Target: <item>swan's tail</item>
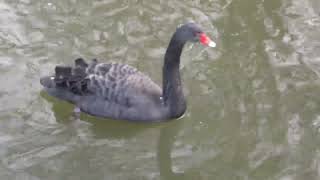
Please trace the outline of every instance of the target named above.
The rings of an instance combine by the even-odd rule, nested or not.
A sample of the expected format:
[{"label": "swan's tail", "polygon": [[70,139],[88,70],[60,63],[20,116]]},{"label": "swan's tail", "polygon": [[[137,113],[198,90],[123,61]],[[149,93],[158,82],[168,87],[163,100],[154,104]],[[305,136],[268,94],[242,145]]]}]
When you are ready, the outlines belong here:
[{"label": "swan's tail", "polygon": [[55,75],[53,76],[46,76],[41,78],[40,81],[41,85],[44,86],[46,91],[51,95],[68,101],[75,102],[75,98],[84,94],[88,93],[87,86],[88,79],[87,78],[86,70],[88,66],[88,64],[82,59],[80,58],[75,60],[75,65],[74,67],[66,66],[56,66],[55,69]]}]

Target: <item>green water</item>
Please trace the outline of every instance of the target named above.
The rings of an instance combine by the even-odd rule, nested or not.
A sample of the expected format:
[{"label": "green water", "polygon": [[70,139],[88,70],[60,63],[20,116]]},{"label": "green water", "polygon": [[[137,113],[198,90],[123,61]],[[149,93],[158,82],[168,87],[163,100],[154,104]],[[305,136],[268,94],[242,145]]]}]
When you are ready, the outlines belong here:
[{"label": "green water", "polygon": [[[77,0],[1,0],[0,6],[0,179],[55,180],[103,179],[108,180],[172,179],[211,180],[316,180],[320,178],[320,0],[196,0],[192,1],[102,0],[83,1]],[[185,93],[188,101],[188,109],[185,118],[167,123],[145,125],[97,118],[82,114],[79,120],[75,120],[72,115],[73,106],[69,104],[50,97],[41,91],[39,77],[52,71],[56,64],[72,64],[74,59],[81,56],[87,59],[97,58],[104,62],[114,61],[130,64],[149,75],[157,83],[161,83],[162,58],[171,35],[177,26],[191,20],[197,22],[217,43],[217,49],[204,48],[200,45],[187,45],[182,56],[182,75]]]}]

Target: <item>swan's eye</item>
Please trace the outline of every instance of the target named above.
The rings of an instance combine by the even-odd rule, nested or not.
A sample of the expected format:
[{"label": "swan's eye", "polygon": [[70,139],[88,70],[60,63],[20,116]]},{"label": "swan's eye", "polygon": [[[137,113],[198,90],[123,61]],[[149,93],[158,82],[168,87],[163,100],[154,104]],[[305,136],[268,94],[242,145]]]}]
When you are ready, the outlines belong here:
[{"label": "swan's eye", "polygon": [[195,31],[195,36],[200,37],[202,33],[203,32],[198,31],[196,33]]}]

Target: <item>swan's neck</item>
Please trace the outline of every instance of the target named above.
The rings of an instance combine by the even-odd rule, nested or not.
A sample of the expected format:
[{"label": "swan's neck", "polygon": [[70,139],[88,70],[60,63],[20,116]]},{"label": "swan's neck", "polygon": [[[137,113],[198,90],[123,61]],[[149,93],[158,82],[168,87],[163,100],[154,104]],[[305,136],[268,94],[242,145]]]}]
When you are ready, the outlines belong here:
[{"label": "swan's neck", "polygon": [[164,103],[169,109],[171,118],[177,118],[181,116],[182,116],[186,109],[186,103],[183,92],[182,88],[179,68],[180,64],[180,58],[182,51],[183,47],[185,43],[180,41],[176,40],[177,33],[175,33],[172,38],[167,49],[165,56],[164,64],[163,69],[163,97]]}]

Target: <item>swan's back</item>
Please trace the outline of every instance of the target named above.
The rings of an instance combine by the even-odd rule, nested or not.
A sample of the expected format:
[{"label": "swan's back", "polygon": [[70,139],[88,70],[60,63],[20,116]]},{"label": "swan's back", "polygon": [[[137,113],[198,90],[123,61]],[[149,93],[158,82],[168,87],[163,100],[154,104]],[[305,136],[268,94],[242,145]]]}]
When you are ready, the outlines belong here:
[{"label": "swan's back", "polygon": [[96,116],[105,117],[115,119],[120,119],[146,121],[156,121],[166,119],[168,112],[163,103],[161,98],[162,92],[161,88],[148,77],[133,67],[125,64],[113,63],[99,63],[94,59],[89,65],[82,59],[76,59],[74,67],[67,67],[57,66],[55,69],[55,76],[42,77],[41,83],[49,94],[56,97],[70,102],[77,105],[83,111]]}]

